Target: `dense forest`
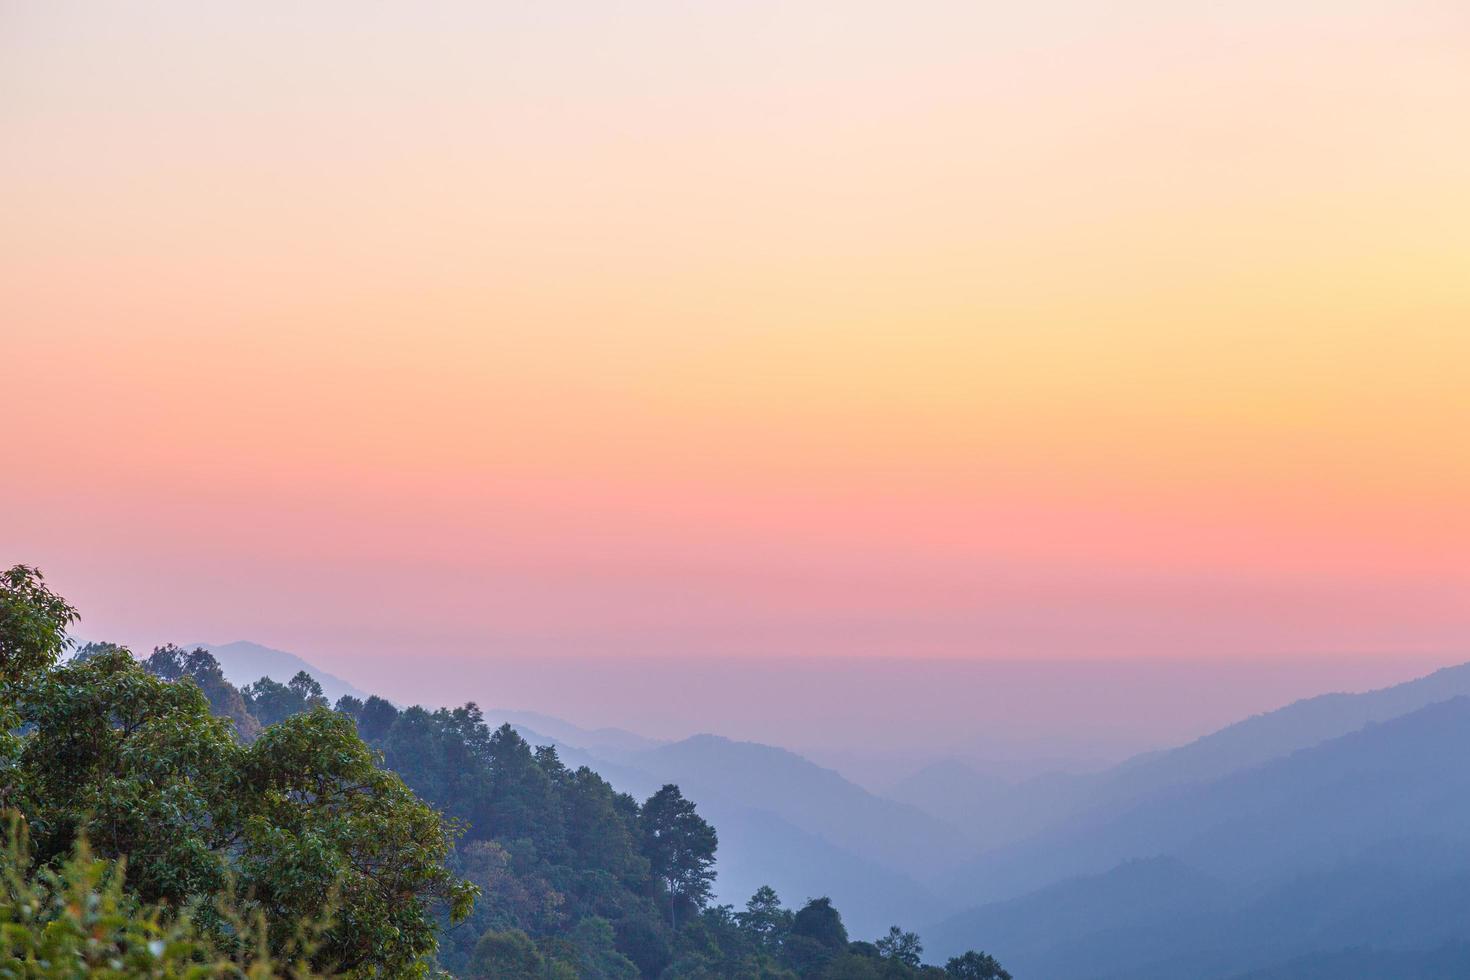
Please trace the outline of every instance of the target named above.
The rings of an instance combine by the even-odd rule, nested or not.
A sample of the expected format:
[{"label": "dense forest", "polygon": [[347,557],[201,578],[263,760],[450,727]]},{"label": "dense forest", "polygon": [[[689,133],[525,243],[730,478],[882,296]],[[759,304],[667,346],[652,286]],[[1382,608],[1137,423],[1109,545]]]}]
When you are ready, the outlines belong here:
[{"label": "dense forest", "polygon": [[822,896],[790,909],[770,887],[760,888],[741,908],[711,903],[718,834],[674,784],[641,801],[620,793],[589,768],[568,769],[552,746],[533,747],[508,724],[492,731],[473,702],[454,709],[399,708],[381,696],[329,703],[308,674],[234,687],[208,650],[160,646],[141,664],[127,649],[100,642],[72,650],[66,633],[78,615],[31,567],[15,566],[0,579],[0,803],[10,818],[0,903],[5,976],[411,976],[437,973],[484,978],[952,978],[1010,980],[995,959],[974,950],[940,965],[924,965],[921,939],[897,926],[869,942],[849,937],[838,909]]}]

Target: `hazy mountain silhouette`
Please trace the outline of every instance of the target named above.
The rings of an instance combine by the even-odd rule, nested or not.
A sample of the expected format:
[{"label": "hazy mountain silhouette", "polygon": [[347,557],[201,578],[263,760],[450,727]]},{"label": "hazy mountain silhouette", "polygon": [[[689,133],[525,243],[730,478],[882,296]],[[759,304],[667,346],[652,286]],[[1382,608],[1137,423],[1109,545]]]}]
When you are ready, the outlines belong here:
[{"label": "hazy mountain silhouette", "polygon": [[[665,782],[676,782],[719,831],[717,900],[740,905],[759,885],[770,884],[793,905],[824,893],[836,901],[854,935],[876,935],[894,921],[918,926],[970,905],[923,932],[931,959],[977,945],[992,950],[1018,974],[1064,980],[1170,980],[1182,976],[1227,980],[1257,969],[1261,978],[1293,976],[1288,969],[1330,969],[1359,946],[1372,945],[1371,963],[1405,950],[1427,979],[1456,961],[1470,913],[1470,760],[1457,750],[1470,738],[1470,664],[1376,692],[1325,695],[1249,718],[1177,749],[1143,755],[1102,773],[1037,777],[1014,783],[958,760],[938,761],[904,778],[880,796],[785,748],[704,735],[666,744],[615,728],[589,729],[537,712],[491,710],[486,718],[513,723],[532,744],[555,744],[569,766],[589,765],[617,787],[643,800]],[[283,681],[301,669],[317,677],[331,697],[362,691],[291,654],[244,642],[211,647],[229,676],[242,684],[267,674]],[[999,845],[972,859],[976,841]]]},{"label": "hazy mountain silhouette", "polygon": [[1470,908],[1470,873],[1449,874],[1419,868],[1397,869],[1375,860],[1351,862],[1329,871],[1289,875],[1266,887],[1231,884],[1200,873],[1171,857],[1129,862],[1106,874],[1066,880],[1031,895],[963,913],[925,931],[929,948],[938,954],[953,949],[961,937],[983,930],[991,949],[1018,974],[1062,980],[1174,980],[1179,977],[1218,980],[1303,957],[1368,944],[1380,949],[1432,949],[1464,939]]},{"label": "hazy mountain silhouette", "polygon": [[658,747],[663,741],[643,736],[620,728],[610,727],[587,729],[559,718],[536,712],[501,709],[485,709],[484,714],[488,724],[510,723],[519,730],[523,728],[552,738],[560,743],[578,747],[611,761],[616,761],[631,754]]},{"label": "hazy mountain silhouette", "polygon": [[[924,931],[927,947],[936,954],[956,953],[965,948],[961,937],[984,936],[988,948],[1020,976],[1072,976],[1092,965],[1117,961],[1131,950],[1138,956],[1135,932],[1155,930],[1178,917],[1180,908],[1218,913],[1228,907],[1229,889],[1224,883],[1198,871],[1173,858],[1159,857],[1128,861],[1103,874],[1069,879],[1019,898],[991,904],[956,915]],[[1143,948],[1157,948],[1152,942]]]},{"label": "hazy mountain silhouette", "polygon": [[1333,952],[1297,957],[1286,963],[1237,975],[1229,980],[1386,980],[1463,980],[1470,975],[1470,944],[1456,943],[1430,950],[1374,949],[1357,946]]},{"label": "hazy mountain silhouette", "polygon": [[904,874],[931,874],[974,852],[959,830],[911,805],[875,795],[826,768],[782,748],[703,734],[632,756],[628,763],[663,774],[696,800],[720,795],[775,814],[795,826]]},{"label": "hazy mountain silhouette", "polygon": [[[662,769],[658,752],[645,752],[637,765],[610,761],[562,739],[517,724],[519,733],[534,745],[555,745],[563,762],[573,768],[586,764],[619,790],[644,800],[666,782],[676,781],[718,831],[716,901],[740,907],[762,885],[769,884],[789,903],[799,904],[824,894],[834,899],[854,935],[879,935],[895,921],[927,921],[950,910],[910,874],[883,866],[861,852],[844,849],[826,835],[807,831],[765,807],[770,798],[753,799],[721,787],[722,772],[710,770],[696,792],[671,769]],[[755,753],[780,760],[779,769],[814,767],[807,760]],[[785,756],[792,754],[755,746]],[[552,723],[559,720],[530,714]],[[696,736],[696,742],[713,736]]]},{"label": "hazy mountain silhouette", "polygon": [[[1462,664],[1395,686],[1357,694],[1332,693],[1301,700],[1274,711],[1255,715],[1179,747],[1142,754],[1103,772],[1043,776],[1007,784],[955,761],[936,764],[896,784],[885,795],[910,802],[965,829],[970,839],[995,849],[1031,837],[1044,836],[1077,820],[1125,812],[1152,796],[1193,784],[1206,783],[1355,731],[1370,723],[1385,721],[1470,692],[1470,664]],[[968,886],[969,873],[961,868],[939,887],[942,892],[960,899]],[[987,899],[1016,894],[1013,885],[998,881],[983,894]],[[1025,881],[1023,888],[1038,887],[1055,878],[1044,875]]]},{"label": "hazy mountain silhouette", "polygon": [[326,697],[334,704],[344,694],[366,700],[368,694],[343,679],[325,671],[294,654],[247,641],[236,641],[224,644],[199,643],[186,645],[186,649],[205,648],[214,655],[227,679],[237,686],[243,686],[266,676],[285,684],[299,671],[304,670],[320,683]]},{"label": "hazy mountain silhouette", "polygon": [[[771,884],[787,901],[799,904],[819,895],[831,896],[856,934],[879,934],[895,921],[919,921],[938,917],[954,907],[942,904],[902,863],[895,868],[876,858],[850,830],[842,835],[860,845],[854,850],[824,831],[823,822],[841,828],[847,805],[864,814],[869,826],[881,826],[887,813],[929,828],[939,824],[918,810],[883,800],[796,755],[779,749],[702,735],[669,745],[616,728],[586,729],[556,717],[534,712],[493,709],[484,713],[489,723],[510,723],[532,745],[555,745],[563,761],[572,768],[587,764],[617,788],[643,801],[667,782],[676,782],[718,832],[716,897],[722,902],[740,905],[762,884]],[[333,701],[343,693],[366,699],[361,690],[292,654],[244,641],[216,646],[198,643],[211,650],[232,682],[244,684],[266,675],[285,682],[300,669],[316,678]],[[942,830],[951,840],[958,839],[951,827]]]},{"label": "hazy mountain silhouette", "polygon": [[1408,682],[1363,693],[1330,693],[1298,701],[1280,709],[1252,716],[1181,747],[1137,756],[1115,768],[1103,785],[1108,795],[1125,796],[1181,782],[1210,780],[1355,731],[1370,723],[1386,721],[1451,698],[1470,695],[1470,663],[1445,668]]},{"label": "hazy mountain silhouette", "polygon": [[[974,944],[978,937],[1018,974],[1070,980],[1117,978],[1225,977],[1302,956],[1367,943],[1383,948],[1430,949],[1465,938],[1470,919],[1470,753],[1470,697],[1442,702],[1208,783],[1191,783],[1156,794],[1121,812],[1096,812],[1017,846],[984,856],[961,871],[976,888],[1024,888],[1023,882],[1054,881],[1034,894],[984,905],[949,918],[925,934],[936,954]],[[1140,887],[1136,878],[1143,869],[1174,869],[1165,886]],[[1169,863],[1119,863],[1154,856]],[[1169,896],[1162,910],[1150,891]]]},{"label": "hazy mountain silhouette", "polygon": [[1021,840],[1054,823],[1088,802],[1099,777],[1095,774],[1054,773],[1016,781],[976,770],[971,764],[955,759],[945,759],[923,768],[891,785],[882,793],[887,798],[907,803],[962,830],[967,840],[978,846],[995,847]]}]

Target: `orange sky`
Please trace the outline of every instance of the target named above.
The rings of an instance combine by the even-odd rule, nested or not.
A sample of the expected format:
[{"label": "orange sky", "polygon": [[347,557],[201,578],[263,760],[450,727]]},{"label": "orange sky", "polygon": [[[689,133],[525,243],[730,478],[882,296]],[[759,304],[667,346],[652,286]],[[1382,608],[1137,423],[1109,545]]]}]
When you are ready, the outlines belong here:
[{"label": "orange sky", "polygon": [[5,4],[0,19],[0,386],[8,421],[0,455],[0,560],[38,563],[85,608],[84,633],[144,641],[250,638],[333,656],[430,644],[446,652],[872,654],[998,657],[1465,651],[1470,641],[1470,16],[1455,2],[832,3],[479,4]]}]

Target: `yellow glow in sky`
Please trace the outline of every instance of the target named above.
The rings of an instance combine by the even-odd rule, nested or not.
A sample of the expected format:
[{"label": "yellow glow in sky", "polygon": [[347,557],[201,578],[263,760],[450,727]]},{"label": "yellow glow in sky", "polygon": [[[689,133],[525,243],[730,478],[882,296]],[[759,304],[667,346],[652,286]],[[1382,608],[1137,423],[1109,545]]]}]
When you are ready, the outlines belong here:
[{"label": "yellow glow in sky", "polygon": [[[1470,508],[1470,17],[1453,2],[1068,3],[249,4],[9,3],[0,24],[0,395],[9,407],[0,496],[0,551],[74,576],[81,593],[174,574],[177,586],[129,595],[99,625],[141,629],[202,587],[179,567],[203,562],[218,587],[257,588],[266,620],[239,619],[241,631],[370,620],[403,639],[431,614],[467,649],[496,631],[573,636],[585,648],[632,628],[649,651],[699,652],[701,629],[726,644],[732,624],[772,624],[755,652],[778,652],[792,616],[842,634],[818,649],[865,651],[840,624],[873,616],[924,628],[960,621],[927,648],[949,655],[1445,648],[1465,643]],[[1098,613],[1123,621],[1093,652],[1044,622]],[[1039,610],[1032,628],[994,624],[1019,602]]]}]

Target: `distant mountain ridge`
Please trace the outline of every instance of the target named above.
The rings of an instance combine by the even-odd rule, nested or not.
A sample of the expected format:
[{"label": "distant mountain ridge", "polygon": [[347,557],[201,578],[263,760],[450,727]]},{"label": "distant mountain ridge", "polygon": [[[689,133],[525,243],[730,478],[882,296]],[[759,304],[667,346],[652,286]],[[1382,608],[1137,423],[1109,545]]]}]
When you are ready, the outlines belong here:
[{"label": "distant mountain ridge", "polygon": [[[619,790],[644,800],[665,783],[677,783],[719,833],[717,900],[740,905],[762,884],[770,884],[789,902],[828,895],[839,905],[850,929],[877,936],[893,922],[936,918],[950,911],[902,862],[901,842],[928,847],[925,834],[933,830],[949,841],[959,841],[953,829],[912,807],[873,795],[837,774],[785,749],[702,734],[668,744],[617,728],[589,729],[537,712],[491,709],[483,711],[488,724],[508,723],[533,745],[554,745],[567,766],[587,765]],[[369,694],[292,654],[244,641],[223,645],[196,644],[212,650],[232,683],[248,683],[266,675],[283,682],[302,669],[317,679],[333,702],[344,693],[365,699]],[[874,833],[872,814],[901,815],[895,844],[874,855],[847,819],[868,814],[867,833]]]},{"label": "distant mountain ridge", "polygon": [[[1470,663],[1444,668],[1405,683],[1360,693],[1331,693],[1303,699],[1272,711],[1254,715],[1178,747],[1145,753],[1100,772],[1043,776],[1013,783],[980,773],[958,760],[946,760],[921,770],[894,785],[886,795],[910,801],[936,817],[964,826],[972,841],[997,849],[1061,828],[1082,815],[1097,812],[1119,813],[1152,795],[1193,783],[1205,783],[1356,731],[1368,724],[1387,721],[1451,698],[1470,695]],[[966,884],[960,872],[940,889],[958,899]],[[988,890],[985,899],[1005,897]]]},{"label": "distant mountain ridge", "polygon": [[950,866],[975,850],[957,828],[912,805],[873,794],[838,774],[784,748],[701,734],[633,756],[628,763],[665,774],[696,798],[718,795],[738,799],[766,808],[796,826],[905,874],[929,875]]},{"label": "distant mountain ridge", "polygon": [[1113,772],[1118,790],[1132,792],[1182,781],[1211,779],[1297,751],[1357,730],[1370,723],[1383,722],[1451,698],[1470,695],[1470,662],[1445,668],[1407,682],[1362,693],[1329,693],[1297,701],[1280,709],[1251,716],[1176,749],[1145,753],[1121,764]]},{"label": "distant mountain ridge", "polygon": [[555,717],[536,712],[501,709],[483,709],[486,720],[495,724],[508,723],[517,728],[535,732],[559,742],[592,752],[614,761],[628,754],[649,750],[668,743],[616,727],[606,727],[587,729]]},{"label": "distant mountain ridge", "polygon": [[[984,935],[997,956],[1018,972],[1062,980],[1169,980],[1174,977],[1222,978],[1299,956],[1341,949],[1358,942],[1423,950],[1470,935],[1470,762],[1470,697],[1456,697],[1210,782],[1181,784],[1116,812],[1098,811],[1021,844],[984,856],[959,870],[961,877],[1018,893],[1034,881],[1042,890],[959,913],[924,932],[935,951],[953,950],[960,938]],[[1165,860],[1198,876],[1195,888],[1187,875],[1162,910],[1115,869],[1140,860]],[[1143,911],[1117,916],[1142,900]],[[1068,908],[1093,910],[1067,918]]]},{"label": "distant mountain ridge", "polygon": [[243,640],[222,644],[199,643],[186,645],[186,650],[202,646],[216,657],[225,676],[233,684],[240,688],[267,675],[277,682],[286,683],[299,671],[305,671],[321,684],[325,696],[333,704],[345,694],[365,700],[369,695],[346,680],[325,671],[294,654]]},{"label": "distant mountain ridge", "polygon": [[[615,728],[588,729],[536,712],[488,709],[487,721],[512,723],[532,744],[555,744],[569,766],[588,765],[619,789],[644,799],[665,782],[678,783],[720,833],[716,900],[739,905],[759,884],[771,884],[790,902],[830,894],[856,934],[877,934],[894,922],[919,925],[934,955],[983,944],[1021,974],[1060,980],[1219,980],[1308,957],[1330,962],[1358,936],[1423,950],[1461,937],[1446,920],[1462,908],[1470,916],[1470,830],[1459,829],[1457,816],[1470,811],[1470,768],[1454,750],[1470,741],[1469,663],[1375,692],[1321,695],[1243,720],[1179,748],[1142,755],[1103,772],[1035,778],[1013,786],[956,761],[941,761],[901,781],[885,797],[787,749],[704,734],[667,743]],[[282,681],[305,669],[333,696],[365,693],[293,655],[247,642],[211,647],[230,677],[244,684],[266,673]],[[1381,929],[1373,916],[1411,916],[1424,925],[1408,932]],[[1011,841],[975,857],[977,840]],[[1321,910],[1313,923],[1291,918],[1306,906]],[[1226,926],[1236,935],[1234,948],[1219,935]],[[1396,832],[1402,826],[1416,829],[1413,841]]]}]

